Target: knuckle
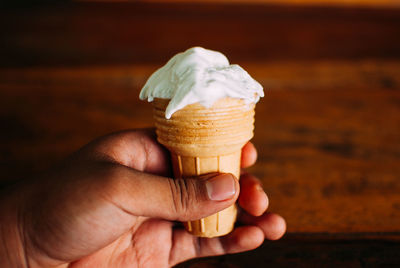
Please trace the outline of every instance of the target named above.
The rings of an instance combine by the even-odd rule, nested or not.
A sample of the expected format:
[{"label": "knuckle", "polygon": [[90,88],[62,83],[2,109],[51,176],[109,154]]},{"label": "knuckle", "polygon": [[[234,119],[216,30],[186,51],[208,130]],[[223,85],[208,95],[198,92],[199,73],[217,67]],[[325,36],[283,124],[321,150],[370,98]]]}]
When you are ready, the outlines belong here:
[{"label": "knuckle", "polygon": [[179,217],[183,219],[188,219],[191,215],[192,208],[194,207],[194,203],[197,199],[197,195],[196,186],[194,181],[190,179],[183,179],[170,179],[170,185],[171,191],[174,210]]}]

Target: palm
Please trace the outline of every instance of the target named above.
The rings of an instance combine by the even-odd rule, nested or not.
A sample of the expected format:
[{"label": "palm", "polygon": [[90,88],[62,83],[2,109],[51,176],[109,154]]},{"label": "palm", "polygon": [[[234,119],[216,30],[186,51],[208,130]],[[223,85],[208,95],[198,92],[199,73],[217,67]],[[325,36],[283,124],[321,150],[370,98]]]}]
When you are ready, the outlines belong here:
[{"label": "palm", "polygon": [[[195,237],[185,231],[180,225],[167,220],[139,217],[133,227],[126,232],[111,244],[100,250],[71,264],[71,268],[89,267],[168,267],[191,258],[239,252],[252,249],[258,246],[261,243],[259,230],[253,226],[249,226],[237,228],[232,234],[222,238],[201,238]],[[242,234],[246,234],[246,239]]]},{"label": "palm", "polygon": [[171,255],[172,241],[171,237],[173,232],[172,223],[168,221],[163,220],[146,218],[138,221],[142,221],[138,227],[134,227],[119,237],[116,241],[104,248],[71,264],[72,268],[87,267],[100,267],[104,266],[111,267],[166,267],[170,266],[169,260]]}]

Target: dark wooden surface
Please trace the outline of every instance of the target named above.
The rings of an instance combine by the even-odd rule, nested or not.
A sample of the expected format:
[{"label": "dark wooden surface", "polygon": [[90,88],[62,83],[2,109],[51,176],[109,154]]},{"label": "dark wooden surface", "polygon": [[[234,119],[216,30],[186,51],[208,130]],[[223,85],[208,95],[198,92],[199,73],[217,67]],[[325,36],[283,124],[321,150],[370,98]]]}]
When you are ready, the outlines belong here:
[{"label": "dark wooden surface", "polygon": [[301,239],[292,237],[289,235],[279,241],[271,243],[264,243],[262,247],[252,252],[244,253],[233,255],[216,257],[190,261],[183,264],[178,265],[177,268],[216,268],[263,267],[302,267],[306,268],[311,267],[347,267],[351,268],[356,267],[398,267],[400,246],[399,243],[386,240],[345,239],[343,240],[310,239],[308,236]]},{"label": "dark wooden surface", "polygon": [[339,7],[238,4],[232,5],[223,4],[177,3],[154,4],[138,3],[92,3],[88,2],[20,8],[6,8],[0,11],[0,33],[2,37],[0,55],[0,67],[50,65],[67,64],[71,65],[106,64],[130,64],[134,62],[165,62],[170,56],[191,46],[198,45],[224,52],[233,62],[241,62],[247,60],[262,62],[273,60],[282,60],[327,58],[356,59],[368,57],[391,58],[400,56],[400,9],[389,7],[376,9],[364,7],[347,8]]},{"label": "dark wooden surface", "polygon": [[[201,5],[198,11],[191,4],[187,14],[182,5],[138,4],[111,7],[109,13],[101,4],[69,6],[60,10],[53,8],[13,9],[1,17],[1,42],[5,45],[1,51],[0,88],[0,182],[6,184],[21,177],[28,177],[49,167],[97,136],[122,129],[152,126],[151,105],[138,100],[139,90],[149,75],[175,52],[197,42],[222,50],[236,63],[240,64],[266,88],[266,95],[257,106],[254,142],[259,150],[259,161],[249,170],[261,179],[270,198],[270,210],[283,215],[288,222],[288,233],[281,241],[268,242],[254,252],[190,261],[178,267],[332,267],[395,267],[400,265],[400,104],[400,9],[380,9],[259,6],[228,6],[222,16],[217,15],[222,9],[221,5]],[[228,31],[200,31],[203,21],[210,24],[230,25]],[[178,31],[194,27],[196,35],[179,37]],[[23,14],[14,24],[4,25],[17,18],[11,14]],[[134,20],[141,21],[141,27],[132,27]],[[175,37],[171,40],[166,37],[166,29]],[[356,21],[356,27],[349,27],[348,21]]]}]

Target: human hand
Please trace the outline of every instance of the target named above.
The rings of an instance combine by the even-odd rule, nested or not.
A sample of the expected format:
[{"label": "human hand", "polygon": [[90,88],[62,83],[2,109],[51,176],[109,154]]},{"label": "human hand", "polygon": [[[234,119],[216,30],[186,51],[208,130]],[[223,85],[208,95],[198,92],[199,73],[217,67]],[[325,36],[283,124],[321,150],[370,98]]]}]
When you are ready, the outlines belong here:
[{"label": "human hand", "polygon": [[[276,240],[284,234],[286,226],[284,220],[278,215],[265,212],[268,205],[268,199],[258,179],[246,173],[242,174],[240,183],[230,174],[208,174],[203,180],[195,179],[172,179],[168,152],[156,142],[153,130],[134,130],[117,133],[98,139],[87,145],[41,179],[20,185],[10,193],[2,203],[15,205],[0,208],[3,214],[13,210],[15,217],[1,217],[5,223],[2,232],[21,243],[11,243],[26,266],[33,267],[168,267],[192,258],[240,252],[254,249],[263,243],[264,239]],[[237,199],[242,211],[238,221],[241,225],[228,235],[220,238],[199,238],[190,234],[174,221],[187,221],[205,217],[232,205]],[[254,164],[257,154],[253,145],[249,142],[242,150],[242,168]]]}]

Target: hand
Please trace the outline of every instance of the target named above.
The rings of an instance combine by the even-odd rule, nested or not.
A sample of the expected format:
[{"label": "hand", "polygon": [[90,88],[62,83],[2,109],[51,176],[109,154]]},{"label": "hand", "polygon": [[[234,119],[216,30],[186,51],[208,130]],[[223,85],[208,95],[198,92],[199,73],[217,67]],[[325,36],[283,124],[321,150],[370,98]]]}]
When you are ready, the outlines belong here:
[{"label": "hand", "polygon": [[[136,130],[117,133],[95,140],[73,155],[61,165],[40,179],[19,185],[3,198],[1,210],[2,215],[16,215],[0,218],[5,223],[2,228],[3,240],[10,238],[21,243],[7,243],[29,267],[168,267],[192,258],[240,252],[253,249],[261,245],[265,239],[278,239],[284,234],[286,226],[282,217],[271,213],[265,213],[268,205],[268,199],[258,179],[248,174],[242,174],[239,187],[238,181],[230,174],[213,174],[202,180],[195,179],[179,180],[172,180],[168,152],[156,142],[153,130]],[[237,199],[242,210],[239,220],[241,226],[225,237],[208,239],[195,237],[185,231],[181,225],[175,222],[198,219],[212,214],[235,203]],[[257,154],[253,145],[249,142],[242,150],[242,168],[254,164]],[[11,261],[12,257],[2,257],[0,261]]]}]

